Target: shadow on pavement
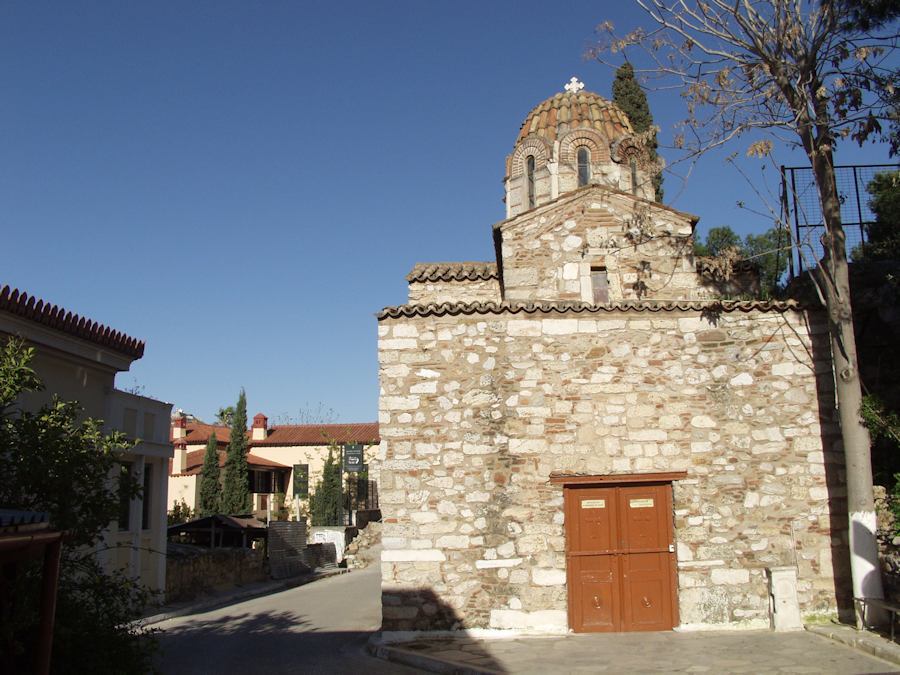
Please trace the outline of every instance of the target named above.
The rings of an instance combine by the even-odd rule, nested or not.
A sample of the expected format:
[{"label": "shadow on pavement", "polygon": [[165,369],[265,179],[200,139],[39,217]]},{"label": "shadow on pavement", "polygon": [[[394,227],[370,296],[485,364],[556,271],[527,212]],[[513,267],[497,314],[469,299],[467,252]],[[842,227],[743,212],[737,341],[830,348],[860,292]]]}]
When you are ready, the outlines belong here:
[{"label": "shadow on pavement", "polygon": [[[474,640],[466,639],[465,631],[452,631],[452,637],[425,633],[427,648],[414,635],[409,643],[411,653],[420,652],[420,658],[398,658],[393,649],[378,651],[383,656],[388,656],[392,662],[369,657],[364,649],[376,631],[358,630],[337,630],[316,626],[312,618],[316,612],[315,607],[303,607],[303,612],[290,610],[250,612],[239,609],[212,617],[202,615],[163,630],[160,635],[162,652],[159,661],[160,671],[168,675],[183,673],[297,673],[340,673],[362,668],[367,672],[383,673],[418,672],[427,667],[421,660],[435,656],[444,661],[456,661],[469,669],[503,672],[502,667]],[[449,626],[460,626],[458,615],[432,592],[418,590],[402,601],[408,605],[413,602],[423,602],[423,611],[432,612]],[[345,610],[352,615],[356,608],[350,603]],[[404,649],[403,642],[388,646]]]},{"label": "shadow on pavement", "polygon": [[[431,589],[425,588],[410,590],[393,588],[382,592],[383,631],[382,636],[384,642],[378,652],[388,658],[412,665],[417,665],[417,659],[402,659],[411,654],[445,663],[450,662],[470,671],[506,672],[500,663],[484,647],[484,642],[469,636],[465,629],[465,622],[452,606],[446,603]],[[405,654],[396,653],[401,649]],[[403,631],[402,636],[396,631]]]}]

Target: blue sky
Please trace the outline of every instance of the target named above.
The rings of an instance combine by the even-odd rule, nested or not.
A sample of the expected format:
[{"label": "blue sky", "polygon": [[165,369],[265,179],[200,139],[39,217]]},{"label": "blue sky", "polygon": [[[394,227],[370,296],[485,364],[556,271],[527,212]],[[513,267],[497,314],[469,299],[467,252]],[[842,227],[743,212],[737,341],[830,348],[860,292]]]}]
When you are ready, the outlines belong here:
[{"label": "blue sky", "polygon": [[[377,418],[376,310],[406,301],[405,275],[416,261],[492,259],[490,225],[503,218],[503,164],[527,112],[577,74],[591,90],[609,97],[613,72],[582,57],[597,24],[607,19],[626,29],[643,20],[629,3],[565,2],[297,2],[6,2],[0,5],[0,281],[146,340],[146,355],[116,381],[208,419],[246,388],[250,415],[297,416],[301,411],[334,410],[333,421],[369,421]],[[666,180],[667,203],[701,216],[700,230],[727,223],[743,234],[768,226],[734,205],[754,197],[722,152],[703,158],[684,187],[672,176]],[[650,93],[651,108],[667,144],[681,109],[677,96]],[[840,163],[888,161],[885,146],[843,147],[837,156]],[[781,152],[781,163],[802,164],[802,157]],[[752,175],[759,175],[759,162],[745,164]]]}]

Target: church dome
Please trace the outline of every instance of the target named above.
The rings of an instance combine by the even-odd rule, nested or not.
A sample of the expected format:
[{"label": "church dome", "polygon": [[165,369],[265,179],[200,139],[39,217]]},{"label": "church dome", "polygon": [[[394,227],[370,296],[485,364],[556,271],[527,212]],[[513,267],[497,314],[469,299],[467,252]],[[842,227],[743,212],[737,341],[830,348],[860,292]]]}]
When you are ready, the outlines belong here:
[{"label": "church dome", "polygon": [[629,120],[623,111],[612,102],[594,93],[586,91],[570,92],[566,91],[553,96],[540,103],[530,112],[521,126],[516,142],[516,146],[529,136],[535,135],[552,143],[571,130],[586,128],[596,130],[611,142],[633,133]]},{"label": "church dome", "polygon": [[590,185],[602,185],[643,198],[652,198],[652,181],[647,180],[648,166],[647,153],[635,135],[627,115],[614,103],[592,92],[584,91],[584,84],[574,77],[565,86],[565,91],[548,98],[532,109],[521,126],[513,149],[506,159],[506,173],[504,178],[506,211],[509,218],[555,200],[562,195]]}]

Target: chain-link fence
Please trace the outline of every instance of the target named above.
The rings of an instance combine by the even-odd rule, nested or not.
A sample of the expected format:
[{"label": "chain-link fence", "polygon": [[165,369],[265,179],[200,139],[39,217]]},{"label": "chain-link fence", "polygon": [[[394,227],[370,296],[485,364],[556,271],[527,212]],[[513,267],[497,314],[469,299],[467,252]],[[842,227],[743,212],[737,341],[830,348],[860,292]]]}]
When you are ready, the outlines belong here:
[{"label": "chain-link fence", "polygon": [[[825,230],[818,193],[811,167],[782,167],[782,205],[785,219],[790,225],[795,237],[793,256],[790,271],[792,278],[811,268],[824,256],[821,238]],[[870,196],[866,188],[876,174],[888,171],[896,171],[900,166],[895,164],[835,165],[836,180],[841,206],[842,222],[845,230],[848,256],[852,256],[853,249],[865,240],[865,225],[874,221],[874,215],[869,206]]]}]

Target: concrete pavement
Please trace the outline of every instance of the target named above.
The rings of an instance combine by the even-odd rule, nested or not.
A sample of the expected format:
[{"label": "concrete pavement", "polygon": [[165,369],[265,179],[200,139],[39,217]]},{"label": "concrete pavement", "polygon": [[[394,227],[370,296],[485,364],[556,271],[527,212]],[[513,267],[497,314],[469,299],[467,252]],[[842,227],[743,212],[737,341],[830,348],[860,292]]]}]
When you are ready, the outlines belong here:
[{"label": "concrete pavement", "polygon": [[576,673],[788,673],[832,674],[900,672],[895,665],[809,632],[775,633],[768,631],[729,631],[727,632],[590,634],[540,637],[536,636],[510,638],[458,636],[450,637],[420,637],[389,644],[376,640],[370,646],[373,652],[398,664],[406,664],[436,672],[459,675],[473,673],[513,673],[549,675]]}]

